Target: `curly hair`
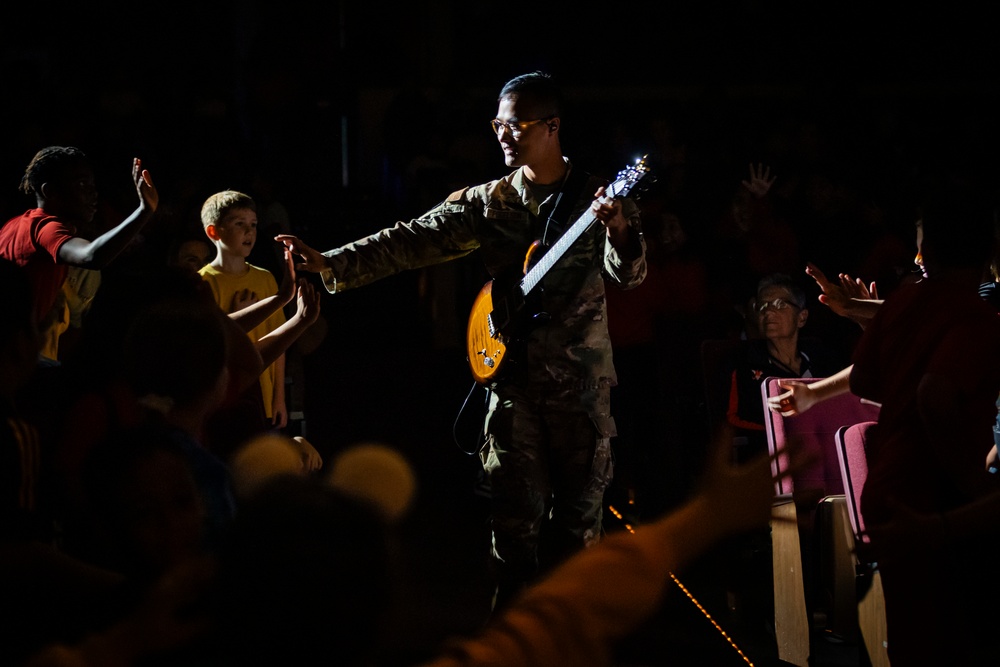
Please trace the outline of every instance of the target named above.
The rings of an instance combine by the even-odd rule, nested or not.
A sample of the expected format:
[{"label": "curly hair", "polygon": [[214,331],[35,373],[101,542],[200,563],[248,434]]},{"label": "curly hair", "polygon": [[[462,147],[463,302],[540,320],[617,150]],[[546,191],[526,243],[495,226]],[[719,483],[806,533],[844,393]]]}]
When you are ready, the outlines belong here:
[{"label": "curly hair", "polygon": [[90,165],[89,159],[80,149],[68,146],[49,146],[38,151],[29,163],[21,180],[19,189],[27,194],[41,195],[42,185],[47,182],[59,182],[67,177],[73,169],[83,165]]}]

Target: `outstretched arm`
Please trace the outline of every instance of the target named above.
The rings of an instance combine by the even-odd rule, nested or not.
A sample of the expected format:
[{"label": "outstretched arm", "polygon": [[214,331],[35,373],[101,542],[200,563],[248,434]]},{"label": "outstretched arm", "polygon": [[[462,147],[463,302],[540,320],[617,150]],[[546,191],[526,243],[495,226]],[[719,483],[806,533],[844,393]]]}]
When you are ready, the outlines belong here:
[{"label": "outstretched arm", "polygon": [[284,244],[287,250],[303,261],[295,264],[295,269],[319,273],[329,268],[325,256],[320,252],[314,249],[297,237],[293,235],[282,234],[275,236],[275,240]]},{"label": "outstretched arm", "polygon": [[[761,455],[741,467],[729,463],[732,432],[724,432],[717,438],[708,470],[698,489],[688,502],[656,521],[636,529],[634,534],[620,531],[591,548],[576,554],[510,604],[503,614],[495,618],[480,637],[448,646],[441,657],[428,663],[431,667],[457,667],[486,664],[550,665],[555,664],[592,665],[610,664],[614,641],[627,634],[658,609],[675,575],[724,537],[767,526],[770,518],[775,486],[768,455]],[[798,456],[792,450],[792,468],[799,466]]]},{"label": "outstretched arm", "polygon": [[263,322],[272,314],[290,302],[296,295],[296,277],[294,260],[290,251],[286,247],[284,254],[283,277],[276,294],[259,300],[250,299],[251,303],[245,307],[230,313],[230,317],[247,333]]},{"label": "outstretched arm", "polygon": [[63,263],[90,269],[104,269],[131,242],[150,218],[157,208],[159,199],[149,171],[141,168],[141,159],[133,158],[132,175],[139,199],[139,205],[129,217],[112,229],[93,240],[89,240],[78,237],[72,238],[61,245],[58,252],[58,260]]},{"label": "outstretched arm", "polygon": [[816,382],[809,383],[793,380],[779,381],[779,386],[787,390],[779,395],[768,398],[768,405],[769,409],[780,414],[785,417],[793,416],[803,413],[815,405],[830,398],[850,392],[850,377],[853,364],[833,375]]},{"label": "outstretched arm", "polygon": [[263,361],[264,368],[275,362],[318,318],[320,313],[320,293],[307,281],[301,279],[297,291],[297,309],[295,314],[279,327],[261,338],[257,342],[257,348]]}]

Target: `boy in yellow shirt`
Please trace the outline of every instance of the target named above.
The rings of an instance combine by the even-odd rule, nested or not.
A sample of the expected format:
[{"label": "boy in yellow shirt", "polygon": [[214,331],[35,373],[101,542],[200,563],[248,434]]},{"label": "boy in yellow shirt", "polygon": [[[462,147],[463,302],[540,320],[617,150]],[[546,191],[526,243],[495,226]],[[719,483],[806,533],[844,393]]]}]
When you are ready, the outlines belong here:
[{"label": "boy in yellow shirt", "polygon": [[[270,271],[248,263],[247,259],[255,244],[257,233],[256,204],[251,197],[238,191],[226,190],[212,195],[204,203],[201,210],[201,219],[206,234],[217,249],[215,258],[201,269],[198,274],[210,285],[216,301],[227,315],[277,293],[278,285]],[[287,411],[285,399],[285,358],[283,353],[274,363],[265,369],[260,378],[261,393],[265,417],[272,427],[280,429],[287,425]],[[284,312],[279,308],[263,322],[248,333],[253,340],[257,340],[278,328],[285,322]]]}]

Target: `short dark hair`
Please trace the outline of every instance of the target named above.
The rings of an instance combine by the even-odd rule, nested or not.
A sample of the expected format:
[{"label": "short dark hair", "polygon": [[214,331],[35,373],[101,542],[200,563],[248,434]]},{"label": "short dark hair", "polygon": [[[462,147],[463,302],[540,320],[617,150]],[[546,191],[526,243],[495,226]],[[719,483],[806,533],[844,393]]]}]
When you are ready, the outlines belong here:
[{"label": "short dark hair", "polygon": [[560,116],[562,109],[562,95],[552,77],[546,73],[539,70],[514,77],[504,85],[498,97],[498,101],[517,96],[529,97],[532,103],[538,105],[540,112],[547,116]]},{"label": "short dark hair", "polygon": [[19,189],[27,194],[41,195],[41,186],[46,182],[55,183],[64,180],[72,169],[83,165],[90,166],[89,160],[82,150],[69,146],[49,146],[38,151],[29,163],[21,180]]},{"label": "short dark hair", "polygon": [[214,194],[207,198],[202,207],[200,215],[203,226],[206,230],[210,224],[218,226],[229,212],[238,209],[247,209],[257,212],[256,203],[252,197],[242,192],[234,190],[225,190]]}]

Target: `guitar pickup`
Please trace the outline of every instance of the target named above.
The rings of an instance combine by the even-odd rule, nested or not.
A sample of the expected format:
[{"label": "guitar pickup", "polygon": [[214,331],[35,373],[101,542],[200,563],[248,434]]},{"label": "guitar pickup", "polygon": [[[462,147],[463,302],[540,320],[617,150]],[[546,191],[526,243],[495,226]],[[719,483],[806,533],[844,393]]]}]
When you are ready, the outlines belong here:
[{"label": "guitar pickup", "polygon": [[[487,317],[488,331],[491,337],[496,339],[499,335],[499,330],[495,323],[495,319],[493,313],[490,313]],[[485,350],[483,352],[485,355]]]}]

